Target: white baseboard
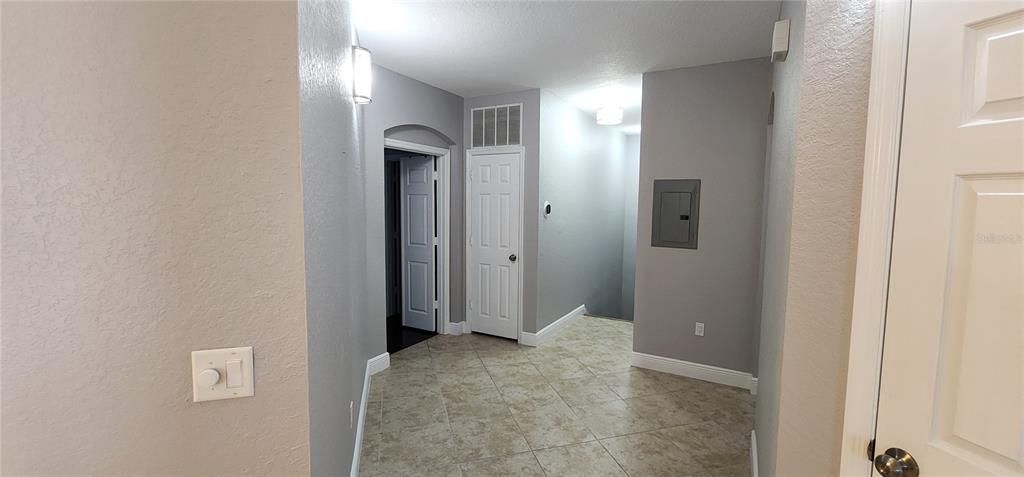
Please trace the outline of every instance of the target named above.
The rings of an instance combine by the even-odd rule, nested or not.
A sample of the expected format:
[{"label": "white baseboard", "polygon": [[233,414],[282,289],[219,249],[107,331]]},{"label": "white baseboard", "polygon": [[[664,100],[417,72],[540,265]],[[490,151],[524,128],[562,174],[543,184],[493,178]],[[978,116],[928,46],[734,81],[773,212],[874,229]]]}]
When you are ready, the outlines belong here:
[{"label": "white baseboard", "polygon": [[390,367],[390,354],[385,352],[368,360],[367,365],[368,375],[373,375]]},{"label": "white baseboard", "polygon": [[753,383],[751,374],[734,370],[641,353],[633,352],[631,360],[632,366],[698,379],[711,382],[750,390]]},{"label": "white baseboard", "polygon": [[447,334],[456,335],[460,335],[466,333],[467,331],[465,327],[466,322],[449,322],[447,326]]},{"label": "white baseboard", "polygon": [[581,305],[576,308],[536,333],[523,332],[519,341],[521,345],[531,346],[535,347],[549,340],[553,337],[554,333],[570,324],[581,316],[585,314],[587,310],[585,305]]},{"label": "white baseboard", "polygon": [[390,366],[390,354],[386,352],[367,360],[366,366],[358,420],[352,464],[350,471],[351,477],[357,477],[359,469],[361,449],[362,445],[367,401],[371,375],[378,373],[386,369]]},{"label": "white baseboard", "polygon": [[752,429],[751,434],[751,461],[752,477],[758,477],[758,469],[757,446],[756,431]]},{"label": "white baseboard", "polygon": [[368,398],[368,391],[370,383],[371,369],[371,362],[380,357],[378,356],[367,361],[367,363],[364,374],[364,380],[360,402],[359,417],[357,425],[353,455],[350,471],[350,477],[358,477],[361,449],[362,445],[366,410],[366,406]]},{"label": "white baseboard", "polygon": [[750,392],[753,396],[757,394],[758,382],[758,378],[756,377],[752,377],[751,380],[750,388]]}]

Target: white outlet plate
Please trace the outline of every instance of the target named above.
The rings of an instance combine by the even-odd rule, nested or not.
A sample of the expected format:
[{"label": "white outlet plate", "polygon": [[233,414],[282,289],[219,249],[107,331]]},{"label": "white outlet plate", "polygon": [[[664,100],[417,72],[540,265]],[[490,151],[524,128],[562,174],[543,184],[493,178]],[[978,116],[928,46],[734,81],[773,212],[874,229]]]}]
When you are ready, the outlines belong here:
[{"label": "white outlet plate", "polygon": [[[252,347],[230,348],[193,351],[192,358],[193,401],[198,402],[254,396],[254,378],[253,355]],[[207,369],[214,369],[221,375],[218,382],[212,386],[201,386],[198,381],[199,373]],[[228,387],[229,380],[233,383],[233,387]]]},{"label": "white outlet plate", "polygon": [[700,322],[696,322],[695,329],[695,335],[698,336],[703,337],[705,332],[705,324]]}]

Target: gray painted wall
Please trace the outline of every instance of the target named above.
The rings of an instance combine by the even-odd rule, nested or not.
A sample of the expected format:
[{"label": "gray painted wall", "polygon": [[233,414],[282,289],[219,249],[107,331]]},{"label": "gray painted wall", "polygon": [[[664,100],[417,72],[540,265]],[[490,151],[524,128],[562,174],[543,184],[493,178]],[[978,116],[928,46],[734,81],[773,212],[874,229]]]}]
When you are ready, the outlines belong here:
[{"label": "gray painted wall", "polygon": [[451,244],[450,289],[451,319],[456,322],[464,320],[464,206],[464,149],[462,140],[463,114],[463,98],[381,67],[374,66],[373,102],[363,107],[365,121],[363,135],[366,173],[367,253],[368,269],[366,279],[369,284],[369,313],[363,318],[371,323],[370,345],[377,355],[386,351],[386,339],[384,172],[384,136],[442,147],[451,149]]},{"label": "gray painted wall", "polygon": [[383,334],[377,341],[367,317],[369,291],[376,289],[383,291],[383,286],[373,286],[364,279],[367,265],[365,170],[360,145],[361,108],[354,105],[348,92],[351,87],[335,72],[349,64],[354,33],[349,21],[349,3],[340,1],[300,1],[298,9],[299,39],[300,123],[302,186],[304,209],[308,353],[309,373],[310,468],[313,475],[348,475],[353,455],[355,429],[349,425],[349,402],[359,410],[367,359],[383,351]]},{"label": "gray painted wall", "polygon": [[624,215],[623,238],[621,292],[622,300],[622,310],[621,319],[634,320],[635,292],[635,264],[637,237],[637,220],[639,185],[640,139],[640,135],[629,135],[625,137],[624,168],[623,176],[624,188]]},{"label": "gray painted wall", "polygon": [[497,95],[468,98],[464,100],[463,144],[471,144],[471,116],[470,112],[472,108],[506,104],[523,103],[521,143],[525,149],[523,210],[524,218],[523,234],[524,240],[521,258],[524,288],[522,292],[523,307],[522,312],[523,331],[530,332],[537,332],[538,300],[537,289],[535,285],[538,281],[538,264],[537,260],[539,247],[538,234],[539,203],[540,105],[540,89],[522,91]]},{"label": "gray painted wall", "polygon": [[762,361],[755,421],[759,447],[759,470],[764,476],[837,475],[839,467],[858,229],[872,43],[874,2],[870,0],[815,0],[800,4],[784,4],[783,17],[803,18],[802,53],[794,57],[803,64],[783,65],[776,73],[775,91],[789,95],[774,125],[781,147],[778,167],[790,175],[789,181],[771,179],[774,187],[782,190],[779,208],[770,203],[771,212],[788,224],[788,231],[774,231],[773,251],[788,245],[784,263],[766,262],[766,285],[776,276],[785,287],[766,289],[761,348]]},{"label": "gray painted wall", "polygon": [[[634,349],[639,352],[747,372],[756,367],[751,345],[758,312],[755,308],[760,246],[761,200],[772,69],[765,58],[644,74],[643,89],[638,228]],[[653,179],[696,178],[702,179],[699,248],[695,250],[650,247]],[[707,324],[705,337],[693,335],[695,321]]]},{"label": "gray painted wall", "polygon": [[540,190],[539,203],[551,202],[553,213],[546,218],[539,214],[539,242],[538,280],[534,283],[538,298],[538,311],[536,329],[542,329],[583,303],[591,313],[620,318],[622,311],[622,267],[624,214],[624,136],[611,128],[597,125],[593,116],[583,112],[553,93],[542,91],[540,105]]},{"label": "gray painted wall", "polygon": [[758,439],[759,469],[774,469],[781,365],[782,327],[786,310],[790,236],[793,194],[793,165],[792,150],[796,124],[799,114],[800,86],[803,63],[803,46],[805,2],[800,1],[785,1],[782,5],[780,19],[790,19],[790,49],[786,61],[773,64],[774,113],[769,167],[766,173],[768,202],[765,211],[765,227],[758,377],[758,390],[755,423]]}]

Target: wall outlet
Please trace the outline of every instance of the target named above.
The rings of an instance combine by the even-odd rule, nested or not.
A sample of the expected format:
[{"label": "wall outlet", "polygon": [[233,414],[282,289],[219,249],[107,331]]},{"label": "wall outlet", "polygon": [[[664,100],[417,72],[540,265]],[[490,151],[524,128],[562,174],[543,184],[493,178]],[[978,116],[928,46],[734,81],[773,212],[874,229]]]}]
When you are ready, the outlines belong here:
[{"label": "wall outlet", "polygon": [[695,335],[698,336],[703,337],[705,333],[705,324],[701,322],[696,322],[695,327]]}]

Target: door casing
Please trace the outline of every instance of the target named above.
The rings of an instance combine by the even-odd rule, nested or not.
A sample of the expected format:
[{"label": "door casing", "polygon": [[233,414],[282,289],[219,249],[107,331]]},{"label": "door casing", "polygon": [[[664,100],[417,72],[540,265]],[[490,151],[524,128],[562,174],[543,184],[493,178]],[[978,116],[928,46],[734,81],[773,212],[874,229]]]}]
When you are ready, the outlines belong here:
[{"label": "door casing", "polygon": [[[508,153],[519,153],[519,185],[520,211],[518,233],[520,248],[518,255],[520,259],[521,266],[525,267],[525,258],[529,251],[524,239],[525,211],[523,207],[525,200],[525,173],[526,151],[524,146],[497,146],[472,148],[466,149],[464,177],[469,178],[473,156],[478,155]],[[472,322],[469,304],[471,294],[469,277],[472,276],[470,256],[470,237],[472,229],[470,208],[471,204],[471,192],[470,183],[467,178],[466,182],[464,203],[465,231],[465,254],[466,258],[465,271],[466,280],[465,301],[464,305],[466,320],[464,332],[469,333],[472,329]],[[521,268],[518,274],[518,295],[519,311],[517,319],[517,342],[522,342],[523,330],[523,296],[524,284],[523,279],[525,274]]]},{"label": "door casing", "polygon": [[450,214],[451,186],[451,150],[390,138],[384,138],[384,147],[408,152],[436,156],[438,177],[437,204],[436,214],[438,222],[437,233],[438,237],[437,278],[435,285],[438,289],[438,307],[439,314],[437,334],[458,334],[459,328],[451,324],[450,277],[450,245],[451,237]]},{"label": "door casing", "polygon": [[882,358],[882,345],[889,279],[889,272],[896,205],[896,190],[903,109],[904,86],[910,23],[910,0],[885,0],[876,3],[864,168],[853,309],[839,475],[872,475],[873,467],[867,456],[868,444],[874,439]]}]

